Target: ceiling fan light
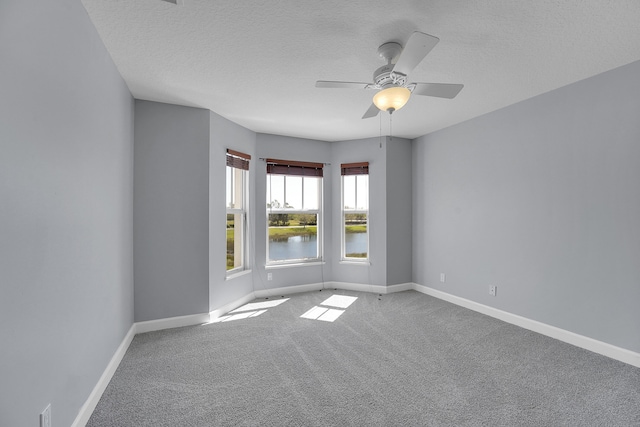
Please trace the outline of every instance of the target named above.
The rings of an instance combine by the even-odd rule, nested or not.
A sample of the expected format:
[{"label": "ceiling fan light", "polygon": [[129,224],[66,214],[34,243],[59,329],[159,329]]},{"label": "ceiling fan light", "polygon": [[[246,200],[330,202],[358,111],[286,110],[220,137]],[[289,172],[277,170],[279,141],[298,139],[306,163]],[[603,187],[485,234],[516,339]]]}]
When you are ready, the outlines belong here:
[{"label": "ceiling fan light", "polygon": [[373,98],[373,102],[381,111],[396,111],[403,107],[407,102],[411,94],[410,90],[404,87],[397,86],[384,89],[375,94]]}]

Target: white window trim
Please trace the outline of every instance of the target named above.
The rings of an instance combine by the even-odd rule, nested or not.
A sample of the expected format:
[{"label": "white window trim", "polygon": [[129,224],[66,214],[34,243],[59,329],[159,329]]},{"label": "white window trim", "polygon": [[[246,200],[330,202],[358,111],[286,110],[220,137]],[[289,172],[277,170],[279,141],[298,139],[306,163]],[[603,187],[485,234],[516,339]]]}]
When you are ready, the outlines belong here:
[{"label": "white window trim", "polygon": [[327,263],[323,260],[320,260],[316,259],[316,260],[304,262],[297,262],[275,263],[273,262],[269,264],[265,264],[265,269],[269,270],[274,269],[299,267],[315,266],[324,265]]}]

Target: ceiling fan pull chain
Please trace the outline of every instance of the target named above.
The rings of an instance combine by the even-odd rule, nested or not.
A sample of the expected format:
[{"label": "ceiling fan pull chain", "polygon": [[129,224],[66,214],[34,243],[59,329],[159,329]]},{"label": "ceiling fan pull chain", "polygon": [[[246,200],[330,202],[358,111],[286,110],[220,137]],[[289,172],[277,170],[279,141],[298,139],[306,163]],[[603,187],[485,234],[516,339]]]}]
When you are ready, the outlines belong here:
[{"label": "ceiling fan pull chain", "polygon": [[380,114],[379,117],[379,147],[382,148],[382,114]]}]

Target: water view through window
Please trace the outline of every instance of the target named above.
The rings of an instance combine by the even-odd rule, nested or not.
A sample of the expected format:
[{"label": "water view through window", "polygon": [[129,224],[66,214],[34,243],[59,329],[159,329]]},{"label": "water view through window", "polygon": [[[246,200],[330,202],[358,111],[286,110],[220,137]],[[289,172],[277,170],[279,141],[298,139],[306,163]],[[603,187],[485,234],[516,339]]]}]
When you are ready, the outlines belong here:
[{"label": "water view through window", "polygon": [[[295,259],[308,259],[317,257],[317,234],[307,234],[305,235],[296,235],[280,238],[269,238],[269,256],[271,260],[276,261]],[[367,252],[367,233],[348,233],[345,237],[346,241],[345,243],[349,254],[359,254]]]},{"label": "water view through window", "polygon": [[[368,239],[366,214],[345,214],[344,251],[345,258],[357,258],[361,259],[368,258]],[[352,220],[351,217],[358,217]]]},{"label": "water view through window", "polygon": [[342,164],[342,183],[343,217],[344,228],[342,233],[343,241],[342,255],[344,260],[357,261],[366,261],[368,258],[368,198],[369,188],[368,163],[362,163],[360,164]]},{"label": "water view through window", "polygon": [[317,235],[318,231],[317,220],[317,214],[303,214],[273,213],[268,215],[269,221],[269,261],[299,260],[319,258]]}]

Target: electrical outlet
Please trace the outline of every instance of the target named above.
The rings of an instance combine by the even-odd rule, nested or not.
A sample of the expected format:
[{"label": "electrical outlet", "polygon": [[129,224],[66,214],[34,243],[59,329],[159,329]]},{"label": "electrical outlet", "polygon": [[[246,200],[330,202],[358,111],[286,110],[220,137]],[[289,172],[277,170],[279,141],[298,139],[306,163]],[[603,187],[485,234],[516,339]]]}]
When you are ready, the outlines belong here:
[{"label": "electrical outlet", "polygon": [[440,282],[445,283],[446,279],[445,273],[440,273]]},{"label": "electrical outlet", "polygon": [[489,287],[489,294],[493,296],[497,296],[497,286],[493,285]]},{"label": "electrical outlet", "polygon": [[267,273],[267,279],[268,281],[272,281],[272,273]]},{"label": "electrical outlet", "polygon": [[40,415],[40,427],[50,427],[52,426],[51,421],[51,404],[48,404],[46,408],[44,410]]}]

